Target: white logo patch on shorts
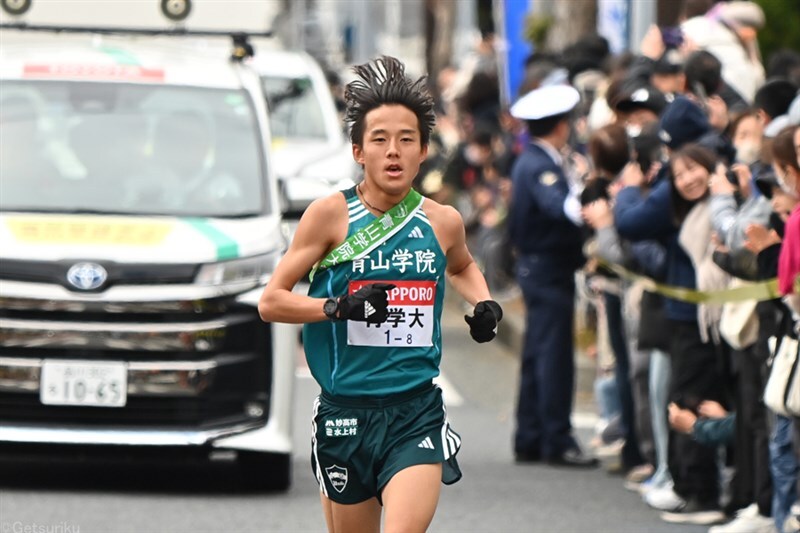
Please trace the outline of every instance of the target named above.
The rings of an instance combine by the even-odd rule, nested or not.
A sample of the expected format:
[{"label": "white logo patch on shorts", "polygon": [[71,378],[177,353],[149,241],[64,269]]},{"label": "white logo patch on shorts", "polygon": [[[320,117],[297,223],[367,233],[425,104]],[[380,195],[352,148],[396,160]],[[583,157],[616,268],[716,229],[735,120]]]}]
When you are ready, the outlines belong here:
[{"label": "white logo patch on shorts", "polygon": [[327,475],[332,486],[337,492],[342,493],[346,486],[348,481],[348,472],[347,468],[340,467],[336,465],[334,465],[325,469]]}]

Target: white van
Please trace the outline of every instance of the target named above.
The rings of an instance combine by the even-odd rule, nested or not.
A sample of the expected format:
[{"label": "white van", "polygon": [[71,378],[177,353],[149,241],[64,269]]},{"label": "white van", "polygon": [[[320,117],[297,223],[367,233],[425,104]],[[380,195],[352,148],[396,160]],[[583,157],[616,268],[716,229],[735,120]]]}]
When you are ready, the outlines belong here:
[{"label": "white van", "polygon": [[269,108],[274,162],[281,189],[281,201],[286,212],[296,219],[313,200],[327,196],[336,191],[351,187],[359,180],[360,170],[353,159],[351,142],[346,137],[326,78],[321,68],[314,58],[302,51],[277,50],[260,45],[251,64],[261,78]]},{"label": "white van", "polygon": [[256,308],[259,294],[285,248],[265,97],[259,76],[243,61],[231,60],[230,49],[203,46],[185,38],[38,33],[14,43],[14,30],[5,28],[0,56],[0,177],[0,450],[4,452],[85,448],[116,452],[173,449],[205,455],[235,452],[245,478],[254,487],[285,489],[290,484],[292,395],[297,337],[296,326],[261,323]]}]

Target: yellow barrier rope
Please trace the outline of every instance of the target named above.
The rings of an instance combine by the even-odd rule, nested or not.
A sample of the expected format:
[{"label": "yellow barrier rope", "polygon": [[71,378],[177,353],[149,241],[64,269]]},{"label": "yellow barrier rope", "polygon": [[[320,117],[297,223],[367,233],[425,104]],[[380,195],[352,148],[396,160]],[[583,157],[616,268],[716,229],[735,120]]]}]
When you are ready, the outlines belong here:
[{"label": "yellow barrier rope", "polygon": [[[619,265],[606,262],[598,259],[598,264],[612,271],[621,277],[629,280],[644,282],[644,288],[651,292],[657,293],[669,298],[695,304],[722,304],[730,302],[738,302],[750,300],[764,301],[779,298],[777,278],[773,278],[769,280],[732,288],[712,291],[703,291],[668,285],[657,282],[651,278],[631,271]],[[799,293],[800,277],[795,281],[795,291]]]}]

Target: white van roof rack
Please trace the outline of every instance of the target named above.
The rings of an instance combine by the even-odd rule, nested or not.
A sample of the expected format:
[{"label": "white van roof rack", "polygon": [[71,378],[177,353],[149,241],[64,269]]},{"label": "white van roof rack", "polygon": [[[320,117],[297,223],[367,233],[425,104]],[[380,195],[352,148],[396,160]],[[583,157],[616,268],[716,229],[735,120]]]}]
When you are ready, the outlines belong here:
[{"label": "white van roof rack", "polygon": [[39,32],[62,33],[84,33],[110,35],[133,35],[156,36],[189,37],[228,37],[232,39],[233,50],[231,54],[231,61],[241,61],[254,55],[254,49],[248,40],[252,37],[268,38],[273,36],[272,31],[262,32],[252,32],[213,30],[190,30],[182,28],[157,29],[153,28],[121,27],[66,26],[52,25],[32,25],[24,23],[0,23],[0,29]]}]

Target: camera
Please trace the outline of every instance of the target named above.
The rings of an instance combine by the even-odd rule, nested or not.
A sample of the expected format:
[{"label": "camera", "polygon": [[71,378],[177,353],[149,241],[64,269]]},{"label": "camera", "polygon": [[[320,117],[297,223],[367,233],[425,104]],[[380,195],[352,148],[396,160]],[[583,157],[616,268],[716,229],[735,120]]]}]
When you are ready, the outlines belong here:
[{"label": "camera", "polygon": [[696,413],[702,400],[696,393],[676,393],[673,398],[673,402],[681,408],[690,410]]},{"label": "camera", "polygon": [[725,176],[728,181],[733,185],[738,188],[739,186],[739,182],[737,174],[731,169],[727,169],[725,173]]}]

